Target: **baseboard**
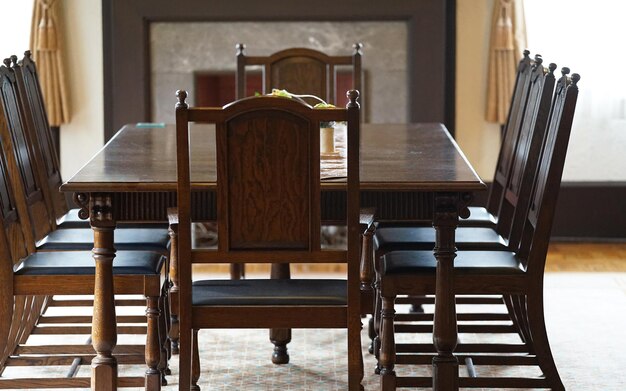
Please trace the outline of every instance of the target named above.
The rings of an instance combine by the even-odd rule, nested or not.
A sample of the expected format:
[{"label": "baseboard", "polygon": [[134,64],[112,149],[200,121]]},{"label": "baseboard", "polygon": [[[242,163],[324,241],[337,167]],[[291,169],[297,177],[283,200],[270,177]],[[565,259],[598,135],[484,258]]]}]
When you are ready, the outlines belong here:
[{"label": "baseboard", "polygon": [[[552,234],[552,240],[615,242],[626,241],[626,182],[562,182],[553,225]],[[476,193],[474,205],[484,205],[488,192]]]}]

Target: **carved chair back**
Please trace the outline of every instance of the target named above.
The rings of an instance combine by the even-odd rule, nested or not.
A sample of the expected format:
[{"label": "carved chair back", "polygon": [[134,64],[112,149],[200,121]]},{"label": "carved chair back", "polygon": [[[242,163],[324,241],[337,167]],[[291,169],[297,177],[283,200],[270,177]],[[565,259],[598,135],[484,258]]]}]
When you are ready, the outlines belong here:
[{"label": "carved chair back", "polygon": [[573,74],[571,79],[567,76],[570,71],[565,66],[562,70],[562,76],[557,82],[549,116],[549,120],[543,143],[541,157],[538,164],[536,178],[533,187],[519,246],[518,254],[526,263],[530,274],[539,275],[543,273],[545,265],[545,260],[551,232],[554,213],[559,192],[561,180],[578,94],[578,88],[577,83],[581,77],[577,73]]},{"label": "carved chair back", "polygon": [[[280,51],[268,56],[247,56],[244,52],[245,46],[240,43],[237,48],[236,98],[240,99],[245,96],[246,86],[246,67],[253,66],[261,66],[263,74],[262,94],[269,93],[272,88],[285,89],[294,94],[311,94],[324,99],[327,103],[340,104],[338,100],[343,95],[344,91],[337,91],[337,68],[348,67],[352,70],[352,84],[349,88],[362,91],[362,71],[361,66],[362,46],[359,42],[353,45],[353,55],[337,56],[331,56],[316,50],[305,48],[292,48]],[[314,104],[318,101],[307,100],[308,103]],[[361,95],[360,99],[362,107],[363,99]]]},{"label": "carved chair back", "polygon": [[509,178],[510,169],[521,130],[522,121],[524,118],[529,91],[530,78],[532,70],[531,65],[530,52],[525,49],[523,56],[518,65],[515,84],[512,97],[507,120],[504,129],[502,143],[500,149],[493,180],[488,197],[486,208],[493,216],[498,216],[499,210]]},{"label": "carved chair back", "polygon": [[554,72],[557,64],[550,64],[548,71],[543,67],[543,61],[540,56],[536,56],[531,73],[527,103],[515,152],[512,157],[509,178],[500,207],[498,215],[497,231],[504,237],[509,238],[509,245],[512,249],[517,247],[520,237],[536,172],[549,115],[555,82]]},{"label": "carved chair back", "polygon": [[43,238],[52,230],[53,220],[49,214],[48,195],[49,189],[45,186],[41,186],[39,175],[38,164],[34,147],[30,141],[28,127],[32,125],[32,120],[24,111],[17,85],[17,81],[14,71],[10,67],[10,59],[5,59],[5,66],[0,66],[0,87],[4,118],[7,125],[2,131],[3,148],[9,162],[14,160],[17,164],[15,173],[9,168],[16,197],[18,204],[23,198],[27,209],[23,212],[22,216],[29,216],[32,231],[32,235],[25,234],[27,241],[31,242],[30,238],[34,236],[34,242]]},{"label": "carved chair back", "polygon": [[42,186],[47,186],[50,199],[50,212],[55,221],[65,215],[69,210],[67,202],[63,193],[59,191],[62,181],[56,146],[50,128],[35,63],[31,58],[31,51],[26,51],[20,63],[13,61],[13,67],[17,80],[18,89],[22,99],[24,110],[32,119],[32,127],[28,127],[29,139],[36,151],[35,157],[38,161]]}]

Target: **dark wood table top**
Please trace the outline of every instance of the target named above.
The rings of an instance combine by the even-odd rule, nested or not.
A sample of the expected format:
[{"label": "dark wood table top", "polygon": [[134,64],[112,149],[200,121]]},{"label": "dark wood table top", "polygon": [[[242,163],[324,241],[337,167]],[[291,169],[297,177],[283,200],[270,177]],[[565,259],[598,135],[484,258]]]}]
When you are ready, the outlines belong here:
[{"label": "dark wood table top", "polygon": [[[415,124],[362,124],[361,129],[361,189],[366,190],[463,191],[485,190],[486,186],[476,173],[444,126],[436,123]],[[139,127],[135,125],[127,125],[120,130],[94,157],[60,188],[64,191],[90,192],[176,191],[176,168],[175,129],[173,125],[162,127]],[[192,178],[198,189],[212,189],[216,180],[215,163],[214,132],[202,135],[208,129],[192,128]],[[328,158],[329,165],[344,155],[341,139],[338,146],[339,154]],[[342,186],[340,179],[325,181],[323,186],[329,188]]]}]

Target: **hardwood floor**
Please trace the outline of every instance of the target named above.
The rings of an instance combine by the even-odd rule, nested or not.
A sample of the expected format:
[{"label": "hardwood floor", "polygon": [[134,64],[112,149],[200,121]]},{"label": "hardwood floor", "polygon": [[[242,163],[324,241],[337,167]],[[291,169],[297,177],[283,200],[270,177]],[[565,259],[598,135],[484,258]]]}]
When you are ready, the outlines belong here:
[{"label": "hardwood floor", "polygon": [[[579,243],[555,242],[550,244],[546,268],[546,272],[626,272],[626,243]],[[339,273],[345,271],[342,265],[332,264],[320,264],[316,265],[292,265],[292,273]],[[204,273],[228,273],[229,265],[200,265],[198,271]],[[269,264],[248,264],[245,269],[251,273],[269,273]]]}]

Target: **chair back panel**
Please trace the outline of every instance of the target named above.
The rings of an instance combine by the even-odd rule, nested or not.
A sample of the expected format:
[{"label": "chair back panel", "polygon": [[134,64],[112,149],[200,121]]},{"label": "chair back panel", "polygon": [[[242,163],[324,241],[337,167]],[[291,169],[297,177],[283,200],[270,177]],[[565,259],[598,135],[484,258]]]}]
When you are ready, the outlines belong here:
[{"label": "chair back panel", "polygon": [[4,66],[0,66],[0,88],[2,96],[2,102],[5,119],[8,126],[3,130],[7,131],[3,135],[3,148],[12,148],[11,152],[5,150],[6,155],[10,154],[14,155],[6,159],[15,159],[19,178],[12,178],[14,186],[22,186],[21,190],[13,189],[17,197],[24,197],[28,209],[27,213],[30,219],[36,240],[40,240],[48,234],[52,229],[43,190],[40,185],[37,178],[37,164],[34,158],[34,152],[32,144],[28,142],[27,133],[28,120],[20,107],[21,103],[18,91],[16,78],[13,70]]},{"label": "chair back panel", "polygon": [[519,136],[528,98],[530,78],[532,70],[531,65],[531,60],[529,56],[529,51],[525,50],[524,55],[518,65],[515,83],[507,120],[504,130],[502,143],[500,149],[493,181],[488,198],[486,208],[492,214],[497,215],[504,195],[504,191],[508,182],[511,164]]},{"label": "chair back panel", "polygon": [[39,166],[43,173],[43,186],[48,186],[53,210],[49,211],[58,219],[67,213],[69,209],[64,194],[58,190],[62,183],[62,179],[57,154],[57,150],[50,129],[42,93],[35,64],[32,60],[30,51],[27,51],[20,64],[13,67],[17,79],[19,92],[23,99],[25,111],[31,116],[33,125],[31,130],[30,139],[37,152],[36,156],[40,161]]},{"label": "chair back panel", "polygon": [[[310,167],[316,162],[309,148],[315,132],[314,124],[302,117],[289,113],[279,113],[274,110],[255,110],[229,119],[222,131],[217,131],[218,145],[227,147],[218,149],[218,166],[225,166],[218,170],[219,181],[227,180],[227,186],[223,186],[220,195],[228,204],[227,209],[218,199],[218,203],[227,214],[229,250],[246,249],[310,249],[311,213],[313,201],[319,203],[319,192],[311,192],[312,175]],[[218,139],[225,138],[225,142]]]},{"label": "chair back panel", "polygon": [[292,57],[282,59],[274,63],[270,64],[269,69],[266,73],[265,80],[266,92],[270,88],[278,88],[285,89],[296,94],[311,94],[320,97],[328,102],[335,102],[334,96],[329,96],[329,90],[328,86],[329,78],[329,67],[324,63],[316,59],[309,57]]},{"label": "chair back panel", "polygon": [[537,168],[536,178],[531,196],[522,238],[520,245],[520,255],[528,261],[529,272],[543,273],[554,213],[558,196],[578,93],[577,83],[580,78],[579,74],[573,74],[571,80],[567,76],[569,68],[562,68],[563,75],[557,83],[552,103],[549,122],[543,143],[542,155]]}]

